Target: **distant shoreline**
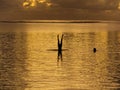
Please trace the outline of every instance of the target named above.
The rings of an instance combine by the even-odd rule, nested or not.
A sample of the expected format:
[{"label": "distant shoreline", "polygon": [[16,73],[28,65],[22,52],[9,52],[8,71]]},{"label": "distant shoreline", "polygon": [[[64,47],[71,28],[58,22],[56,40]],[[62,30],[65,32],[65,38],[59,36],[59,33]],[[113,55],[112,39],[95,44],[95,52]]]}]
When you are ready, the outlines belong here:
[{"label": "distant shoreline", "polygon": [[109,21],[95,20],[14,20],[8,21],[10,20],[6,20],[4,21],[0,21],[0,23],[119,23],[120,21]]}]

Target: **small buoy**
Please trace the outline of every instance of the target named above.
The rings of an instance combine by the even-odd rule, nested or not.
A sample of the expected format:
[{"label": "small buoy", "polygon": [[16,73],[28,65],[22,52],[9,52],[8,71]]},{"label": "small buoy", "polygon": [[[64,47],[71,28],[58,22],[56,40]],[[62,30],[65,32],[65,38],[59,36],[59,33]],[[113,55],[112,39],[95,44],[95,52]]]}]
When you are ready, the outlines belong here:
[{"label": "small buoy", "polygon": [[97,49],[96,51],[96,48],[93,48],[93,52],[96,53]]}]

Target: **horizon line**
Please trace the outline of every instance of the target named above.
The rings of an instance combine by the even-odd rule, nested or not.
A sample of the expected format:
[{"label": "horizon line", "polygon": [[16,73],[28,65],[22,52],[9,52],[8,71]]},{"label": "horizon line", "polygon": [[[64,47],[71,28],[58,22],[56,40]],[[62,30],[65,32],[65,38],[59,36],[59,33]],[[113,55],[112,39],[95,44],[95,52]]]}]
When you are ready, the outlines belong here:
[{"label": "horizon line", "polygon": [[107,23],[116,22],[120,22],[120,21],[108,20],[0,20],[0,23]]}]

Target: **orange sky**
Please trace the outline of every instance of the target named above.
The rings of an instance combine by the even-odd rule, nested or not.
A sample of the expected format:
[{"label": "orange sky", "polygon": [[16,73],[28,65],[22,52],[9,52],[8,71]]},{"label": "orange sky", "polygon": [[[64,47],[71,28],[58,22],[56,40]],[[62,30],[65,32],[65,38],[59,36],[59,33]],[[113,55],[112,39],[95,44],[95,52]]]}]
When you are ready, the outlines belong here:
[{"label": "orange sky", "polygon": [[11,0],[13,1],[7,0],[1,0],[0,11],[0,20],[37,20],[35,19],[39,20],[43,19],[47,20],[52,19],[58,20],[65,19],[70,20],[68,19],[87,20],[120,20],[120,0]]}]

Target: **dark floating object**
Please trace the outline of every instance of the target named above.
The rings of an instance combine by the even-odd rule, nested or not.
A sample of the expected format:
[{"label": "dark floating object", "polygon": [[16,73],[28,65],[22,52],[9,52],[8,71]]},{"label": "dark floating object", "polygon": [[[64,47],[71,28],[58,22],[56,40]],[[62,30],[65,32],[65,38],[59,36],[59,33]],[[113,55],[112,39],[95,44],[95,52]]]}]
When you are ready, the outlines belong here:
[{"label": "dark floating object", "polygon": [[96,53],[97,49],[96,51],[96,48],[93,48],[93,52]]}]

